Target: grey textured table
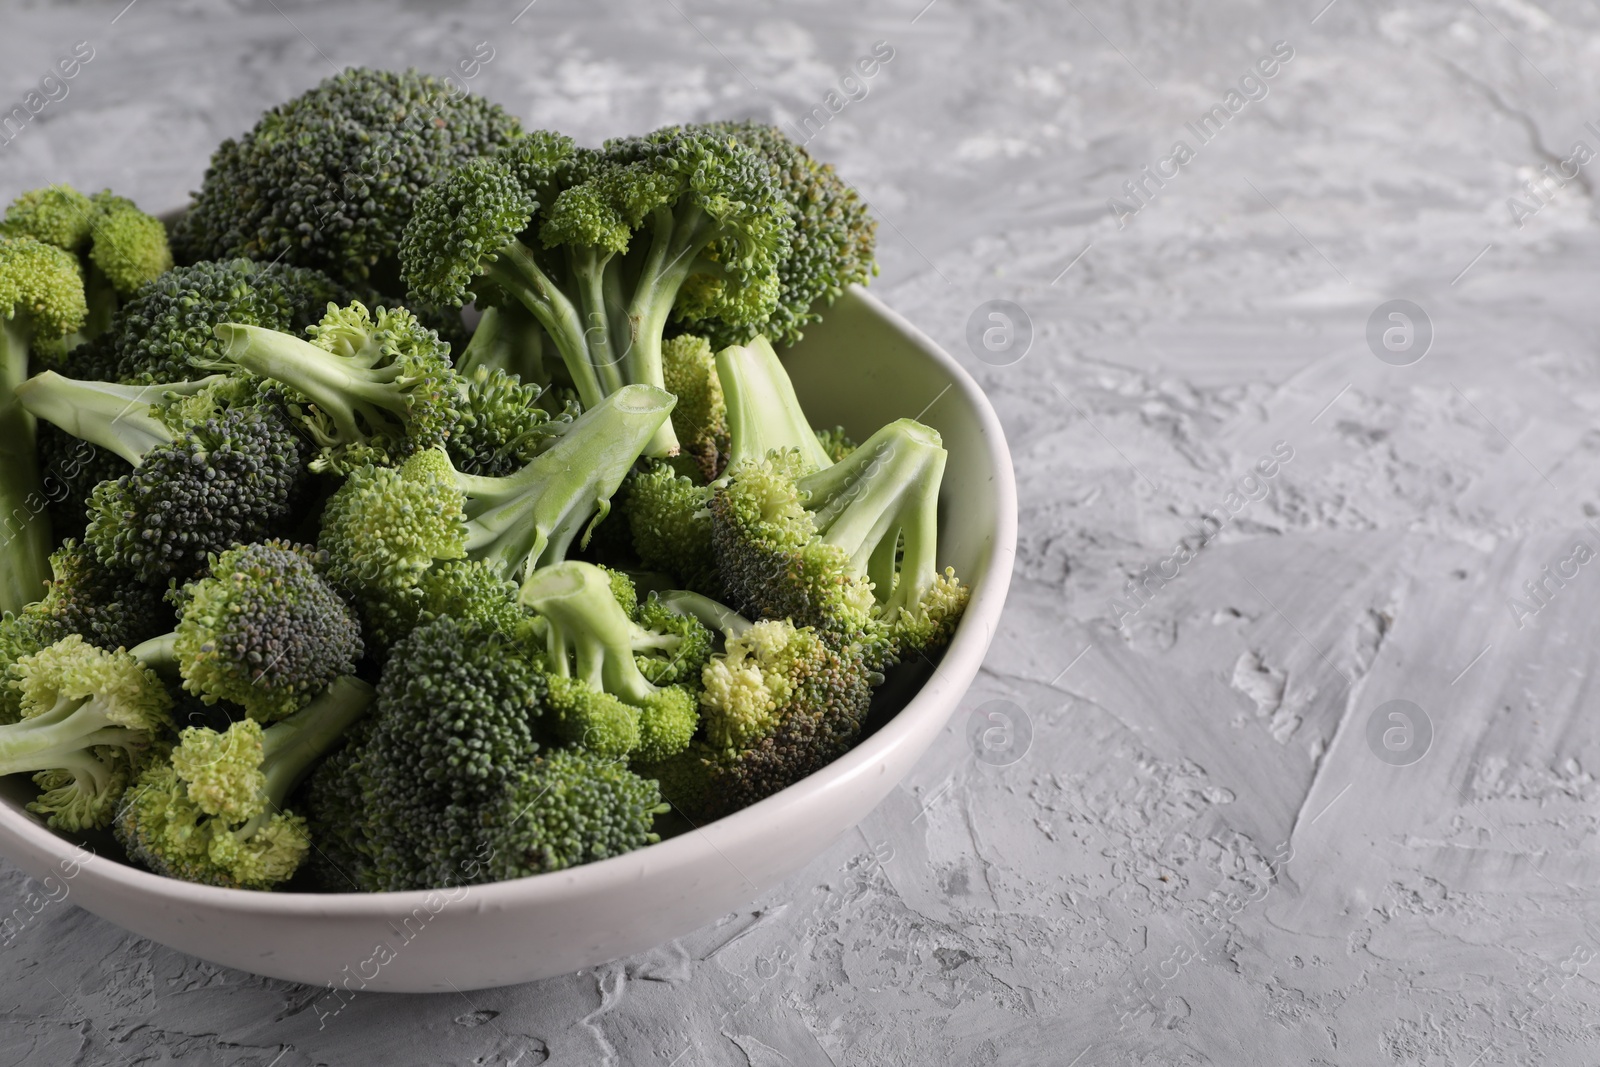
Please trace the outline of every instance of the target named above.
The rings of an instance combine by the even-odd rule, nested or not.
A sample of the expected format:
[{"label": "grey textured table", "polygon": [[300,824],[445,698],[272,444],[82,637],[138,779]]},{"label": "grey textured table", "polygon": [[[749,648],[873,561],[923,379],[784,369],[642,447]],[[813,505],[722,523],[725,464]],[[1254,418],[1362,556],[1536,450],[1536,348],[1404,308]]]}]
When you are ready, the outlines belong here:
[{"label": "grey textured table", "polygon": [[[813,124],[812,148],[857,183],[883,219],[879,294],[963,358],[995,401],[1015,449],[1023,534],[1010,609],[983,676],[939,745],[860,829],[751,909],[637,958],[530,986],[422,999],[363,995],[319,1028],[314,990],[221,970],[139,939],[68,905],[47,909],[0,952],[0,1064],[574,1064],[1423,1065],[1600,1064],[1600,878],[1594,665],[1600,386],[1590,154],[1600,150],[1600,13],[1578,0],[1190,4],[1172,0],[1024,5],[956,0],[778,5],[678,0],[378,6],[124,1],[7,10],[0,35],[0,97],[19,100],[53,60],[88,39],[94,59],[0,154],[0,195],[52,180],[117,187],[156,209],[180,204],[217,140],[248,128],[260,110],[347,64],[412,65],[445,73],[487,40],[495,53],[470,84],[526,117],[590,140],[679,120],[740,114]],[[991,334],[992,349],[966,342],[973,312],[996,298],[1021,306],[1032,328]],[[839,83],[874,48],[891,55],[869,82]],[[16,907],[29,883],[0,865],[0,908]],[[972,734],[974,718],[1009,709],[1012,734]]]}]

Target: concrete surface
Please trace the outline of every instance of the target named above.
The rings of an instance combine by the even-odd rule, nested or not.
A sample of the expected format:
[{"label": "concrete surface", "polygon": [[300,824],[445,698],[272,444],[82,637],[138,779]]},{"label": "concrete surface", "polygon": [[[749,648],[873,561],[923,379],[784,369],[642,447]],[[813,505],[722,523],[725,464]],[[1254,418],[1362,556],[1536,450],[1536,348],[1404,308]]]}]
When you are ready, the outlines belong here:
[{"label": "concrete surface", "polygon": [[[343,64],[412,64],[444,74],[486,40],[495,54],[471,85],[526,116],[588,139],[699,117],[826,115],[810,146],[860,186],[884,219],[879,294],[964,359],[994,398],[1015,450],[1024,509],[1013,608],[966,714],[889,802],[807,871],[745,912],[638,958],[527,987],[429,998],[360,997],[319,1029],[314,990],[222,971],[129,935],[62,902],[41,909],[0,954],[0,1064],[215,1064],[1042,1065],[1572,1065],[1600,1064],[1597,651],[1599,408],[1594,271],[1600,263],[1588,155],[1600,150],[1600,12],[1576,0],[1314,0],[1196,5],[1179,0],[752,4],[709,0],[361,5],[123,1],[5,10],[0,97],[18,100],[74,41],[91,40],[95,58],[0,155],[0,193],[63,179],[174,207],[199,180],[211,146]],[[893,53],[872,80],[825,98],[879,41]],[[40,888],[0,867],[0,907],[13,908]]]}]

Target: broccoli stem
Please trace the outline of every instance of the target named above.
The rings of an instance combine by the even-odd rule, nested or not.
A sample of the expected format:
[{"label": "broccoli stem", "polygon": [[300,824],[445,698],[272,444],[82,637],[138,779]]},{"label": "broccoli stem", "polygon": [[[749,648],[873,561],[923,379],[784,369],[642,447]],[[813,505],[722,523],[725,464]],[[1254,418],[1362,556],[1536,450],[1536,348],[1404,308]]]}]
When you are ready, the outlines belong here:
[{"label": "broccoli stem", "polygon": [[515,241],[500,250],[484,276],[516,299],[546,330],[562,358],[581,402],[586,409],[599,403],[606,394],[591,362],[585,332],[586,325],[579,310],[537,263],[531,251],[519,242]]},{"label": "broccoli stem", "polygon": [[62,696],[49,711],[0,728],[0,775],[37,771],[69,765],[74,755],[95,746],[127,747],[134,734],[113,721],[98,698],[83,699]]},{"label": "broccoli stem", "polygon": [[5,541],[0,546],[0,612],[14,612],[41,598],[50,573],[47,562],[53,543],[35,448],[35,420],[17,400],[16,390],[27,379],[29,346],[32,330],[20,311],[6,316],[0,308],[0,530]]},{"label": "broccoli stem", "polygon": [[353,361],[330,356],[329,352],[297,336],[258,326],[226,323],[216,326],[214,332],[226,344],[226,354],[237,366],[260,376],[274,379],[300,392],[333,422],[339,436],[347,440],[360,440],[369,434],[393,427],[397,420],[393,412],[401,369],[395,364],[380,368],[366,368]]},{"label": "broccoli stem", "polygon": [[481,366],[517,375],[522,382],[548,386],[552,380],[544,365],[542,328],[520,303],[484,309],[471,339],[457,360],[457,369],[464,375],[470,375]]},{"label": "broccoli stem", "polygon": [[143,386],[132,386],[68,378],[47,370],[21,384],[15,392],[20,402],[32,415],[52,423],[73,436],[110,451],[137,467],[149,449],[173,443],[175,435],[152,411],[171,395],[192,395],[222,379],[217,375],[199,381]]},{"label": "broccoli stem", "polygon": [[572,561],[531,571],[520,590],[519,601],[543,617],[550,671],[561,677],[574,677],[629,704],[642,704],[658,691],[639,671],[633,652],[670,646],[661,635],[652,634],[630,620],[613,593],[604,571],[593,565]]},{"label": "broccoli stem", "polygon": [[586,525],[591,528],[608,514],[610,501],[652,434],[667,420],[676,399],[668,392],[642,384],[623,387],[583,413],[558,440],[516,474],[501,478],[457,474],[457,484],[466,496],[465,512],[469,530],[466,548],[470,557],[489,561],[507,575],[563,559],[572,541]]},{"label": "broccoli stem", "polygon": [[[935,431],[910,419],[901,419],[880,429],[845,460],[797,480],[823,541],[847,552],[856,571],[874,581],[875,597],[889,609],[914,607],[937,580],[937,501],[947,456]],[[896,583],[896,555],[899,559],[899,579]]]},{"label": "broccoli stem", "polygon": [[724,393],[731,445],[728,469],[746,460],[762,461],[773,450],[799,450],[802,463],[807,471],[820,471],[833,465],[801,408],[790,379],[769,341],[759,336],[746,345],[733,345],[716,354],[717,373]]},{"label": "broccoli stem", "polygon": [[129,654],[145,666],[165,676],[171,677],[179,674],[179,663],[175,648],[176,632],[170,632],[166,634],[148,639],[129,650]]},{"label": "broccoli stem", "polygon": [[327,689],[304,708],[263,731],[263,771],[266,781],[265,792],[270,810],[275,811],[285,803],[318,760],[338,743],[351,725],[365,714],[373,698],[374,690],[370,685],[352,676],[344,676],[335,680]]},{"label": "broccoli stem", "polygon": [[701,594],[686,590],[669,590],[655,594],[660,603],[671,612],[695,618],[709,629],[723,634],[725,638],[732,638],[744,633],[752,627],[752,622],[725,605]]}]

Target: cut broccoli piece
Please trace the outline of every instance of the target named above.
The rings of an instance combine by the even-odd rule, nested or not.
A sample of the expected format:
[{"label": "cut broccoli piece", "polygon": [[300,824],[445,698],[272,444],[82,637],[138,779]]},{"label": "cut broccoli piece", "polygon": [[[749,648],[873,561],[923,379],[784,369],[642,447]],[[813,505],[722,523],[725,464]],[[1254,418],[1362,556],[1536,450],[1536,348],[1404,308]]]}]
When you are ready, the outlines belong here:
[{"label": "cut broccoli piece", "polygon": [[851,284],[865,284],[878,272],[875,260],[876,226],[867,206],[854,189],[839,178],[831,165],[819,163],[775,126],[754,122],[715,122],[686,128],[710,136],[729,137],[755,153],[771,165],[793,226],[788,251],[778,265],[780,294],[772,314],[759,324],[730,323],[720,318],[691,322],[691,329],[706,330],[717,347],[750,340],[758,330],[782,345],[798,342],[806,325],[821,320],[815,306],[820,302],[830,303]]},{"label": "cut broccoli piece", "polygon": [[321,322],[308,328],[311,342],[277,330],[243,324],[221,323],[214,332],[226,344],[222,357],[203,363],[212,370],[241,370],[277,381],[287,388],[292,407],[302,398],[308,406],[300,419],[321,450],[312,469],[343,472],[365,463],[395,463],[414,452],[445,444],[459,418],[460,391],[449,361],[448,346],[404,309],[377,308],[375,313],[357,301],[344,308],[330,308]]},{"label": "cut broccoli piece", "polygon": [[[181,592],[182,616],[172,636],[170,657],[182,676],[184,688],[210,704],[224,699],[240,706],[253,718],[270,723],[298,711],[341,675],[353,673],[364,649],[354,611],[316,570],[322,558],[313,548],[273,541],[240,546],[211,558],[208,576],[185,585]],[[141,646],[133,651],[152,666],[166,659],[167,650],[154,639],[150,651]]]},{"label": "cut broccoli piece", "polygon": [[942,576],[936,566],[938,493],[946,455],[934,430],[904,418],[881,429],[841,463],[808,474],[795,453],[774,453],[764,460],[741,462],[716,489],[711,506],[718,566],[735,602],[760,619],[783,619],[818,628],[837,643],[862,643],[872,663],[928,651],[946,642],[966,605],[967,593],[948,568]]},{"label": "cut broccoli piece", "polygon": [[210,554],[274,535],[288,518],[307,473],[303,458],[306,447],[273,391],[260,391],[250,382],[224,377],[199,382],[144,386],[122,386],[68,379],[47,371],[17,390],[29,410],[137,465],[128,475],[98,484],[90,497],[86,540],[105,564],[130,570],[148,582],[187,578],[204,567]]},{"label": "cut broccoli piece", "polygon": [[168,759],[154,763],[139,776],[115,822],[116,833],[131,858],[154,872],[183,880],[221,887],[266,890],[289,880],[303,862],[313,840],[303,817],[283,807],[301,780],[366,712],[372,699],[372,688],[356,678],[343,677],[296,714],[264,729],[255,720],[238,721],[221,732],[194,726],[183,730]]},{"label": "cut broccoli piece", "polygon": [[118,801],[149,746],[170,726],[171,698],[157,676],[125,651],[95,648],[77,634],[70,634],[37,652],[19,657],[11,668],[11,685],[20,692],[21,721],[0,727],[0,774],[33,773],[42,793],[29,807],[56,830],[81,831],[108,826]]},{"label": "cut broccoli piece", "polygon": [[[787,251],[790,222],[770,167],[731,140],[688,133],[610,142],[602,150],[582,150],[560,134],[533,133],[505,149],[495,159],[475,160],[424,192],[401,244],[402,261],[413,295],[455,305],[477,297],[491,306],[519,302],[543,328],[556,349],[585,408],[627,383],[663,386],[662,334],[673,311],[751,324],[764,321],[778,298],[777,263]],[[671,455],[679,448],[669,424],[650,445],[651,455]],[[531,227],[538,231],[533,246],[522,240]]]},{"label": "cut broccoli piece", "polygon": [[567,429],[576,413],[563,412],[556,416],[539,406],[543,391],[537,386],[525,384],[511,373],[481,365],[457,378],[461,395],[458,407],[459,420],[454,426],[447,445],[452,463],[461,473],[495,477],[506,476],[523,467]]},{"label": "cut broccoli piece", "polygon": [[514,140],[520,133],[518,121],[496,105],[466,94],[448,82],[410,70],[402,74],[352,67],[265,114],[251,131],[218,147],[192,205],[177,225],[173,242],[183,262],[240,256],[316,268],[352,286],[367,283],[391,292],[398,243],[419,192],[457,165]]},{"label": "cut broccoli piece", "polygon": [[397,469],[368,467],[355,471],[325,507],[320,546],[329,552],[331,578],[359,598],[367,614],[368,632],[381,647],[395,640],[415,619],[419,580],[435,560],[468,557],[489,562],[503,577],[565,558],[570,545],[596,517],[607,513],[610,499],[644,445],[669,414],[673,398],[661,390],[640,386],[624,388],[578,418],[556,442],[515,474],[502,478],[469,477],[454,470],[442,450],[418,453]]}]

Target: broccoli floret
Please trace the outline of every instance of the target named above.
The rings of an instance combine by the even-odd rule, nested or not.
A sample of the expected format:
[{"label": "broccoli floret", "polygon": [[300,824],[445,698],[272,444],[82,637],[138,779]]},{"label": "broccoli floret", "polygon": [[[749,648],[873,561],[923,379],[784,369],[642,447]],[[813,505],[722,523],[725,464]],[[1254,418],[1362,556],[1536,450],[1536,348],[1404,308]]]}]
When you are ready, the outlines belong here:
[{"label": "broccoli floret", "polygon": [[638,773],[659,779],[664,796],[691,820],[715,818],[762,800],[833,761],[854,745],[869,706],[872,687],[882,680],[853,648],[839,649],[810,628],[797,628],[786,620],[757,621],[748,631],[730,640],[725,655],[713,659],[704,670],[704,689],[699,701],[704,734],[683,752],[667,760],[635,763]]},{"label": "broccoli floret", "polygon": [[[754,324],[766,319],[778,296],[776,265],[787,250],[790,222],[771,171],[759,158],[731,141],[692,133],[609,142],[602,150],[582,150],[562,135],[535,132],[489,159],[473,161],[425,192],[401,243],[402,262],[413,296],[451,304],[477,298],[494,306],[516,301],[529,311],[553,343],[585,408],[627,383],[663,386],[662,334],[673,311]],[[675,454],[679,442],[668,424],[651,444],[651,455]]]},{"label": "broccoli floret", "polygon": [[179,381],[204,375],[197,367],[221,359],[226,346],[212,332],[223,321],[298,333],[321,318],[330,303],[344,303],[347,298],[342,289],[319,272],[283,263],[259,263],[241,258],[182,266],[166,272],[141,289],[117,310],[106,333],[69,353],[60,369],[74,377],[137,384]]},{"label": "broccoli floret", "polygon": [[492,103],[463,93],[445,81],[411,70],[400,74],[352,67],[265,114],[250,132],[217,148],[195,200],[174,231],[174,244],[182,261],[241,256],[316,268],[352,286],[368,282],[383,292],[397,275],[395,259],[399,241],[419,192],[457,165],[514,140],[521,132],[517,120]]},{"label": "broccoli floret", "polygon": [[346,770],[341,784],[330,781],[308,791],[313,826],[358,812],[363,841],[345,843],[355,863],[349,873],[367,890],[399,890],[456,884],[464,880],[459,860],[474,853],[489,825],[482,818],[515,790],[539,749],[535,728],[545,697],[542,675],[517,647],[501,640],[491,625],[441,616],[415,628],[393,649],[380,681],[370,730],[333,771]]},{"label": "broccoli floret", "polygon": [[18,404],[15,391],[30,375],[30,354],[36,343],[58,340],[83,326],[87,313],[83,283],[73,255],[27,236],[0,237],[0,524],[5,529],[0,551],[0,611],[15,611],[40,597],[47,574],[47,560],[53,541],[44,507],[33,417]]},{"label": "broccoli floret", "polygon": [[405,309],[378,308],[374,314],[358,301],[343,308],[330,308],[321,322],[308,328],[310,341],[280,331],[243,324],[221,323],[214,332],[226,344],[222,357],[202,364],[212,369],[244,371],[274,380],[287,387],[293,407],[305,400],[301,421],[321,450],[312,469],[343,472],[365,463],[394,463],[416,451],[444,444],[459,418],[460,392],[449,359],[448,346]]},{"label": "broccoli floret", "polygon": [[729,447],[729,430],[726,406],[711,345],[703,338],[687,333],[664,342],[662,348],[664,387],[679,399],[671,419],[684,455],[694,463],[703,480],[712,481],[721,473]]},{"label": "broccoli floret", "polygon": [[835,463],[842,461],[859,446],[845,431],[843,427],[835,427],[816,431],[816,436],[825,454]]},{"label": "broccoli floret", "polygon": [[677,683],[694,674],[693,665],[705,663],[711,652],[711,634],[695,620],[654,606],[643,616],[630,582],[615,573],[588,563],[569,561],[533,571],[521,586],[520,602],[537,614],[533,632],[544,646],[552,724],[562,739],[616,758],[643,749],[662,759],[687,745],[696,725],[693,693]]},{"label": "broccoli floret", "polygon": [[[173,266],[165,229],[160,221],[140,211],[132,201],[105,191],[88,197],[67,185],[55,185],[25,192],[8,207],[0,233],[34,238],[77,256],[85,287],[90,313],[81,331],[66,340],[63,350],[105,330],[120,301]],[[62,352],[52,349],[53,358]]]},{"label": "broccoli floret", "polygon": [[0,774],[32,773],[43,792],[29,807],[57,830],[80,831],[108,826],[118,801],[149,746],[170,726],[171,699],[158,677],[124,650],[109,651],[95,647],[72,633],[37,652],[19,657],[10,669],[11,685],[20,692],[21,721],[0,727]]},{"label": "broccoli floret", "polygon": [[220,376],[198,382],[143,386],[121,386],[68,379],[47,371],[17,390],[27,409],[137,465],[128,475],[98,484],[90,497],[86,540],[105,564],[126,569],[151,582],[187,578],[204,567],[210,554],[273,535],[291,514],[296,495],[306,479],[305,446],[275,393],[257,390],[252,383]]},{"label": "broccoli floret", "polygon": [[183,613],[169,643],[156,637],[132,650],[145,662],[155,667],[170,662],[181,673],[184,688],[211,705],[222,699],[242,707],[250,717],[270,723],[296,712],[340,676],[353,672],[364,651],[359,626],[352,609],[316,570],[323,559],[314,549],[275,540],[241,546],[211,557],[208,576],[184,585],[179,596]]},{"label": "broccoli floret", "polygon": [[876,224],[865,201],[826,164],[819,163],[775,126],[754,122],[716,122],[687,128],[711,136],[730,137],[763,158],[772,168],[793,226],[788,251],[778,265],[780,295],[772,314],[759,324],[730,323],[720,318],[692,322],[692,329],[705,329],[716,346],[747,341],[759,330],[780,344],[791,344],[800,339],[804,326],[821,319],[815,305],[823,301],[830,303],[851,284],[865,284],[878,272],[874,257]]},{"label": "broccoli floret", "polygon": [[[808,471],[827,467],[832,461],[807,422],[789,378],[771,345],[759,336],[747,346],[731,346],[717,354],[714,376],[724,397],[729,434],[719,458],[733,465],[764,458],[772,451],[792,452],[799,467]],[[724,596],[724,586],[712,542],[711,502],[713,491],[661,462],[632,475],[625,489],[625,507],[635,549],[645,567],[671,574],[686,587],[715,596]]]},{"label": "broccoli floret", "polygon": [[459,417],[446,444],[453,464],[461,473],[495,477],[508,475],[524,466],[567,429],[575,414],[563,413],[554,417],[540,405],[543,389],[523,382],[513,374],[481,365],[457,377],[461,397],[457,408]]},{"label": "broccoli floret", "polygon": [[929,651],[946,642],[966,605],[967,592],[948,568],[942,575],[937,568],[937,499],[946,457],[935,430],[904,418],[882,428],[842,462],[809,474],[792,451],[738,464],[715,490],[711,506],[714,546],[722,575],[737,605],[763,619],[789,619],[802,626],[814,626],[839,643],[862,643],[872,663]]},{"label": "broccoli floret", "polygon": [[319,545],[329,553],[331,578],[354,594],[366,610],[369,635],[381,646],[393,641],[416,617],[416,608],[405,603],[418,596],[417,583],[435,560],[465,557],[488,561],[503,577],[565,558],[570,545],[596,517],[609,511],[609,501],[646,442],[668,416],[673,398],[661,390],[636,385],[619,391],[579,417],[557,441],[515,474],[501,478],[470,476],[454,471],[446,454],[438,449],[416,454],[398,468],[365,467],[354,471],[325,507]]},{"label": "broccoli floret", "polygon": [[621,853],[654,842],[653,818],[665,810],[655,784],[632,774],[622,762],[581,749],[547,749],[539,741],[547,693],[544,675],[514,646],[497,640],[493,629],[441,617],[417,627],[396,649],[384,672],[370,725],[318,771],[305,794],[312,830],[334,849],[320,873],[329,888],[343,888],[345,876],[367,891],[409,890],[494,881],[551,871]]},{"label": "broccoli floret", "polygon": [[[51,577],[42,599],[0,619],[0,680],[11,665],[23,656],[35,653],[69,635],[78,634],[91,644],[109,651],[134,644],[170,628],[172,616],[161,591],[101,564],[91,551],[69,539],[50,556]],[[15,688],[0,683],[0,723],[16,722],[21,716],[21,692]]]},{"label": "broccoli floret", "polygon": [[115,822],[116,833],[131,858],[156,873],[197,883],[232,888],[268,890],[290,879],[302,863],[313,841],[303,817],[283,807],[296,787],[316,763],[366,711],[373,697],[370,685],[344,676],[295,715],[264,729],[254,720],[237,721],[222,732],[194,726],[183,730],[168,759],[154,763],[139,776]]}]

